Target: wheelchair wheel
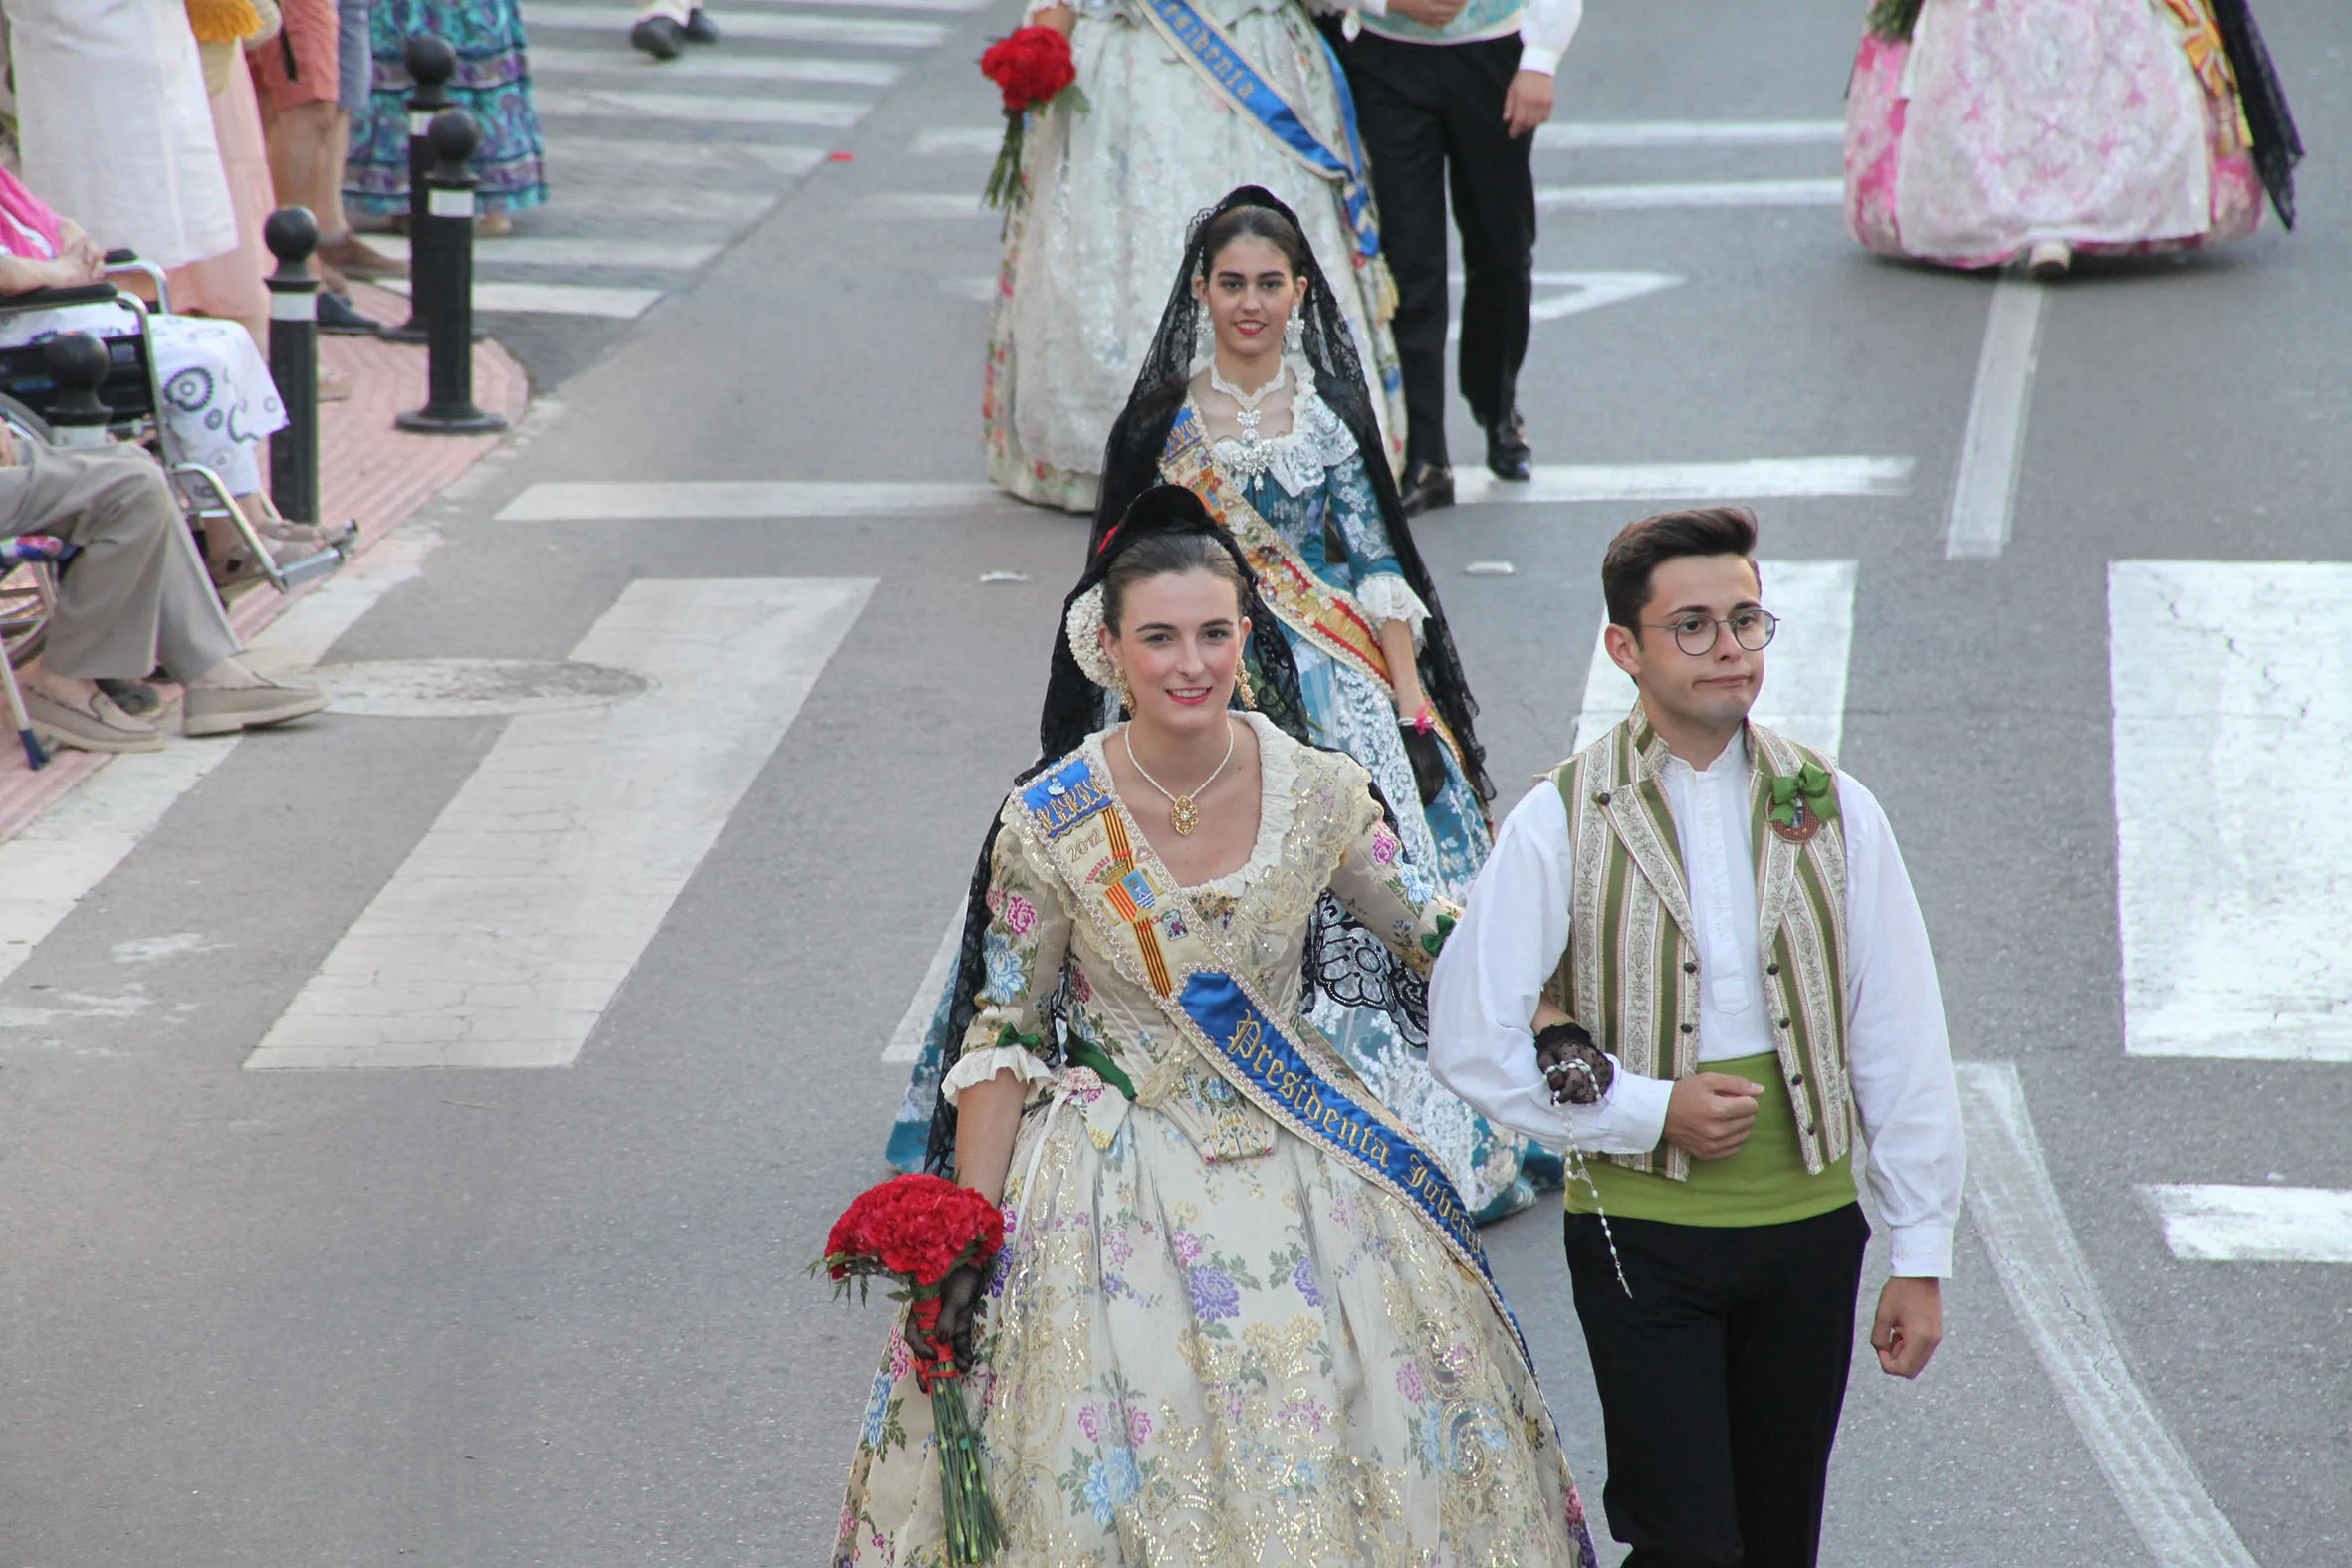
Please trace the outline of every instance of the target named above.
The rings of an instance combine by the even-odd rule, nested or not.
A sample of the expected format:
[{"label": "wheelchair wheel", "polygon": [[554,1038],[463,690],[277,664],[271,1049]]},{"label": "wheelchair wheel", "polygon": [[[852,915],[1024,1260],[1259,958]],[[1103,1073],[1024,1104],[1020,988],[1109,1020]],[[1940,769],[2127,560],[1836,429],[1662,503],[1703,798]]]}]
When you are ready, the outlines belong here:
[{"label": "wheelchair wheel", "polygon": [[[14,667],[30,661],[42,648],[55,602],[56,580],[54,567],[46,564],[20,564],[0,570],[0,651]],[[51,440],[51,430],[43,419],[12,398],[0,393],[0,422],[46,443]]]}]

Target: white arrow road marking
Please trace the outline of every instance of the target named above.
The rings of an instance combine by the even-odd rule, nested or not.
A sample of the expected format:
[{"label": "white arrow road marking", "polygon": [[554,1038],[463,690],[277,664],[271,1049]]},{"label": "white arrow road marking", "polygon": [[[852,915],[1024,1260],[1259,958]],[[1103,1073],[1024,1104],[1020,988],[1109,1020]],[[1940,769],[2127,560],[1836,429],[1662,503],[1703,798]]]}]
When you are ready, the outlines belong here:
[{"label": "white arrow road marking", "polygon": [[[1684,275],[1654,272],[1538,272],[1531,275],[1535,293],[1529,313],[1531,323],[1551,321],[1621,303],[1681,285],[1688,280]],[[1459,297],[1452,302],[1455,314],[1449,328],[1449,341],[1460,340]],[[1458,292],[1465,280],[1462,273],[1454,273],[1449,280]]]},{"label": "white arrow road marking", "polygon": [[2175,1257],[2199,1261],[2352,1263],[2352,1191],[2270,1186],[2165,1184],[2142,1187],[2161,1220],[2167,1244]]},{"label": "white arrow road marking", "polygon": [[944,987],[958,958],[966,913],[966,900],[959,895],[935,953],[880,1057],[884,1063],[911,1064],[918,1059]]}]

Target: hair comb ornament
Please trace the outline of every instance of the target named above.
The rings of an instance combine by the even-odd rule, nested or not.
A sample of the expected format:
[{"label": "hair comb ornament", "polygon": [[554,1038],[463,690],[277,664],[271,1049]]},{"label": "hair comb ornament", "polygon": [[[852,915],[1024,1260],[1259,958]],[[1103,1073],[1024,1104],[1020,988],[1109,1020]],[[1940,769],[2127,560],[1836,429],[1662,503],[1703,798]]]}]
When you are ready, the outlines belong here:
[{"label": "hair comb ornament", "polygon": [[1065,614],[1064,630],[1072,656],[1081,672],[1098,687],[1108,690],[1116,689],[1117,669],[1102,648],[1099,634],[1104,626],[1104,588],[1098,583],[1073,597]]}]

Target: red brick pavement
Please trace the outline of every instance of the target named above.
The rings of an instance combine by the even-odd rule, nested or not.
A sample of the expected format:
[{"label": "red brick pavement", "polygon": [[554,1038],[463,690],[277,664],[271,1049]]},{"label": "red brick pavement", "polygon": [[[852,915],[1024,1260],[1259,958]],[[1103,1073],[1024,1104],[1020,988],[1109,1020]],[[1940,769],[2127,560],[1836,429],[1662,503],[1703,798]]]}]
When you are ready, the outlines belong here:
[{"label": "red brick pavement", "polygon": [[[326,520],[355,519],[360,524],[363,550],[461,476],[496,445],[499,438],[423,436],[396,430],[393,417],[426,402],[425,349],[359,337],[322,336],[321,366],[341,373],[353,386],[351,398],[320,405],[321,511]],[[0,755],[0,842],[9,838],[112,759],[102,754],[60,750],[47,768],[33,773],[10,735]],[[528,381],[520,365],[493,341],[474,348],[474,388],[477,405],[517,421],[528,402]],[[232,604],[232,619],[241,636],[251,638],[292,601],[264,584],[241,594]],[[354,301],[363,312],[380,320],[405,321],[407,301],[358,284]],[[121,762],[134,768],[142,760],[134,754]]]}]

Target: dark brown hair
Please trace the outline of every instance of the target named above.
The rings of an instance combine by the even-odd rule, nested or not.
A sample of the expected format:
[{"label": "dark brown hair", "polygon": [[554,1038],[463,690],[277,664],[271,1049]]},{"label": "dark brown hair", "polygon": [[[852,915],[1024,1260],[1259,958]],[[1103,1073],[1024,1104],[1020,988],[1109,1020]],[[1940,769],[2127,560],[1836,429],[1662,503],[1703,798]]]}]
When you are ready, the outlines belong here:
[{"label": "dark brown hair", "polygon": [[1754,554],[1759,529],[1752,513],[1739,507],[1717,507],[1659,514],[1627,525],[1610,542],[1600,569],[1609,621],[1635,629],[1649,600],[1654,570],[1664,561],[1687,557],[1738,556],[1746,560],[1762,584]]},{"label": "dark brown hair", "polygon": [[1312,268],[1311,255],[1297,228],[1283,214],[1263,206],[1237,205],[1213,217],[1202,232],[1201,249],[1203,277],[1214,272],[1219,254],[1235,240],[1253,236],[1267,241],[1283,254],[1294,277],[1306,277]]},{"label": "dark brown hair", "polygon": [[[1135,583],[1163,575],[1203,570],[1227,582],[1235,591],[1237,622],[1245,616],[1252,585],[1245,567],[1195,494],[1179,486],[1159,486],[1141,496],[1103,546],[1117,551],[1102,576],[1104,622],[1115,636],[1121,631],[1125,595]],[[1119,533],[1131,531],[1131,537],[1120,549]]]}]

